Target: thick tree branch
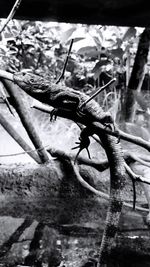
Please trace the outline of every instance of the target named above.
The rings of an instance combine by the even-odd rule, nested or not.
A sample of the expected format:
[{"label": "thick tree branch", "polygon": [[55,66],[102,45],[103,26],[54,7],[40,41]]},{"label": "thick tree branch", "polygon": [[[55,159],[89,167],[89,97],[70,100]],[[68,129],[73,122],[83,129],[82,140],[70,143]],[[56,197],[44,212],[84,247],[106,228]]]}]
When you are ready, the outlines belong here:
[{"label": "thick tree branch", "polygon": [[41,163],[41,162],[38,156],[35,151],[32,151],[32,149],[24,140],[19,134],[13,127],[5,118],[1,113],[0,116],[0,123],[3,127],[8,133],[23,149],[24,150],[25,150],[27,154],[33,158],[37,163]]},{"label": "thick tree branch", "polygon": [[[18,88],[17,92],[16,89],[16,85],[14,86],[15,85],[11,82],[4,79],[3,78],[3,82],[5,87],[9,94],[12,98],[15,104],[15,108],[22,122],[22,123],[26,130],[32,142],[37,150],[37,152],[41,160],[41,163],[44,163],[48,161],[49,159],[47,154],[37,133],[35,128],[33,124],[29,115],[29,113],[21,98],[20,94],[18,94],[18,90],[21,90]],[[41,150],[39,149],[42,148]]]},{"label": "thick tree branch", "polygon": [[[144,148],[149,151],[150,151],[150,142],[145,141],[145,140],[140,137],[134,136],[124,132],[118,128],[117,131],[112,131],[107,128],[101,124],[99,123],[94,123],[92,124],[95,130],[97,129],[97,125],[100,130],[101,128],[101,131],[110,135],[118,137],[123,140],[125,140],[129,142],[133,143]],[[44,112],[50,114],[53,108],[47,105],[43,104],[38,101],[35,101],[32,106],[32,108],[34,108]],[[70,113],[62,112],[62,110],[60,114],[58,111],[58,115],[62,116],[60,117],[69,118],[69,116],[71,120],[71,115]]]}]

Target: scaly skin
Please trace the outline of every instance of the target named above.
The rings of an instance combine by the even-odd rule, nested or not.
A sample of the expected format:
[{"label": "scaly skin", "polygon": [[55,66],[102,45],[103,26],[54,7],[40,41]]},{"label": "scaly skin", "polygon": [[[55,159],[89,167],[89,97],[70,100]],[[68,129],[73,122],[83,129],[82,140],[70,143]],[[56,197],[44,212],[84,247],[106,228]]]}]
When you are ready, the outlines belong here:
[{"label": "scaly skin", "polygon": [[[84,136],[88,144],[88,136],[94,133],[92,123],[96,124],[97,130],[97,134],[101,140],[107,155],[110,165],[110,200],[107,215],[105,228],[100,249],[100,256],[98,264],[98,267],[105,266],[106,262],[113,244],[114,238],[117,232],[118,225],[123,203],[122,198],[122,190],[124,186],[125,176],[125,172],[123,156],[121,152],[120,144],[118,144],[117,139],[101,132],[98,127],[99,123],[112,125],[113,121],[109,113],[105,113],[96,101],[92,100],[83,107],[79,116],[84,117],[84,124],[88,126],[81,135],[82,138]],[[14,82],[20,87],[27,93],[36,99],[44,103],[52,106],[59,109],[64,110],[68,110],[74,113],[78,113],[78,107],[90,98],[85,94],[64,86],[54,84],[47,80],[34,74],[30,74],[16,73],[14,76]]]},{"label": "scaly skin", "polygon": [[[52,83],[48,80],[46,80],[42,77],[35,75],[31,73],[23,73],[19,72],[21,73],[15,73],[13,77],[14,77],[14,82],[27,93],[31,96],[43,103],[44,103],[59,109],[66,110],[77,111],[79,106],[89,99],[89,98],[90,97],[83,93],[67,87],[58,84]],[[107,113],[103,111],[96,101],[92,100],[84,106],[81,111],[82,113],[86,115],[89,121],[97,121],[103,123],[101,124],[113,123],[110,113]]]}]

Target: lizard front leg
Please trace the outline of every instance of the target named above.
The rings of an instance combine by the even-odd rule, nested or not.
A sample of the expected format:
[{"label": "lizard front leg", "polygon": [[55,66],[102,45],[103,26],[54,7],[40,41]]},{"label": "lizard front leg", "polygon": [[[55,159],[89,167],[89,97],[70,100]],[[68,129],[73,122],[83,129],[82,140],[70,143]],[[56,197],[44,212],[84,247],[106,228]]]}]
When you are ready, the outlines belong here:
[{"label": "lizard front leg", "polygon": [[65,92],[61,92],[57,94],[53,97],[53,106],[55,107],[52,111],[50,116],[50,120],[52,121],[54,116],[55,121],[56,119],[58,110],[60,109],[72,111],[76,111],[79,105],[79,101],[80,101],[78,96],[77,96],[73,93],[69,92],[69,94]]},{"label": "lizard front leg", "polygon": [[76,110],[78,108],[80,99],[79,98],[78,96],[71,92],[67,93],[69,92],[61,92],[57,94],[53,97],[53,104],[57,109],[57,107],[63,109],[69,110],[73,111],[71,110]]}]

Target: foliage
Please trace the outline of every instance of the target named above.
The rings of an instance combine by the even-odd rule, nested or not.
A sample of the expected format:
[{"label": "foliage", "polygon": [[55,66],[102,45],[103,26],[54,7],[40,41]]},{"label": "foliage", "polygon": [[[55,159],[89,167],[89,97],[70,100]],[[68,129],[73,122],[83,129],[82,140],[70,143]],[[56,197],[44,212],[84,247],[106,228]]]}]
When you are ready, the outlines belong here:
[{"label": "foliage", "polygon": [[[117,79],[117,84],[112,94],[109,94],[110,90],[103,93],[101,98],[97,98],[101,105],[106,104],[105,108],[111,108],[115,113],[113,114],[116,118],[117,108],[112,108],[112,103],[118,103],[117,97],[122,97],[119,91],[126,87],[133,63],[134,58],[141,29],[130,27],[131,28],[108,26],[94,26],[51,23],[21,21],[13,20],[5,29],[1,36],[0,47],[0,53],[1,67],[11,72],[23,70],[34,72],[55,80],[60,76],[64,63],[67,52],[69,48],[70,41],[74,39],[73,47],[70,55],[65,74],[65,84],[68,86],[78,90],[82,90],[88,94],[91,94],[95,88],[107,83],[111,78],[116,77]],[[118,109],[121,105],[117,105]]]}]

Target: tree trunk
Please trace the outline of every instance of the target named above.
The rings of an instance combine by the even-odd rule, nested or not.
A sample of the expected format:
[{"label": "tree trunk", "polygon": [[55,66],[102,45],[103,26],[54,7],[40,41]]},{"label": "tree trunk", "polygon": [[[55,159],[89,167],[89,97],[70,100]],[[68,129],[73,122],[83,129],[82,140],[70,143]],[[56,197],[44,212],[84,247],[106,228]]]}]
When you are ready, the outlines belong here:
[{"label": "tree trunk", "polygon": [[147,62],[148,55],[150,43],[150,28],[146,28],[141,35],[138,46],[138,48],[135,59],[134,63],[133,68],[127,89],[125,99],[123,111],[124,113],[124,117],[126,122],[131,122],[133,121],[134,113],[135,98],[134,95],[140,83],[143,78],[145,66]]}]

